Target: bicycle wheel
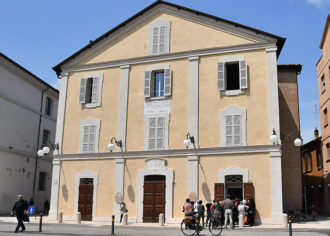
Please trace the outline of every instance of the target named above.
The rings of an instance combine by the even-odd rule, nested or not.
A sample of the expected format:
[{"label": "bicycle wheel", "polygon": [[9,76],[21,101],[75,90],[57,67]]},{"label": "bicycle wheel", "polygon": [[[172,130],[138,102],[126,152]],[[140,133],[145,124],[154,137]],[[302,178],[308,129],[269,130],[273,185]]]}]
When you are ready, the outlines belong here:
[{"label": "bicycle wheel", "polygon": [[182,220],[181,226],[181,230],[184,235],[189,235],[187,236],[195,234],[196,231],[194,226],[191,224],[185,224],[184,220]]},{"label": "bicycle wheel", "polygon": [[220,219],[216,218],[212,218],[209,225],[209,231],[210,231],[212,235],[216,235],[217,236],[221,234],[222,230],[223,227]]}]

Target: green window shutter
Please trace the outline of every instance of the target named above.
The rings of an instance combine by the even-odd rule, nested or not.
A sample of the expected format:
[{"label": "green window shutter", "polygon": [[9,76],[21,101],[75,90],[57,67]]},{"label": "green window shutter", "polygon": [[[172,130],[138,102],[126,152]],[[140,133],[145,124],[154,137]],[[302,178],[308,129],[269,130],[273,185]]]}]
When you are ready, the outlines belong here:
[{"label": "green window shutter", "polygon": [[164,77],[165,82],[165,88],[164,95],[167,96],[171,96],[171,92],[172,88],[171,90],[172,78],[172,74],[171,69],[165,69],[164,72],[165,76],[164,74],[165,78]]},{"label": "green window shutter", "polygon": [[91,101],[92,103],[96,103],[100,101],[98,101],[99,99],[99,83],[100,79],[98,77],[94,77],[93,79],[92,90],[92,97]]},{"label": "green window shutter", "polygon": [[223,62],[218,62],[217,66],[218,68],[217,67],[218,75],[218,90],[225,90],[226,84],[225,86],[226,81],[225,76],[225,63]]},{"label": "green window shutter", "polygon": [[166,26],[163,26],[159,27],[159,53],[165,53],[166,33]]},{"label": "green window shutter", "polygon": [[88,152],[89,148],[88,144],[89,142],[89,126],[84,126],[83,129],[83,141],[82,148],[82,152]]},{"label": "green window shutter", "polygon": [[153,31],[152,42],[152,54],[158,54],[159,52],[159,39],[160,35],[158,34],[160,34],[159,30],[160,32],[160,27],[154,27],[152,33]]},{"label": "green window shutter", "polygon": [[144,97],[146,97],[146,98],[151,96],[151,89],[152,91],[151,84],[152,84],[151,81],[152,83],[151,78],[151,71],[145,71],[144,87]]},{"label": "green window shutter", "polygon": [[87,83],[87,78],[81,78],[80,85],[80,90],[79,103],[81,104],[86,103],[86,99]]},{"label": "green window shutter", "polygon": [[246,60],[241,60],[239,61],[240,79],[240,88],[242,89],[246,89],[247,87],[247,64]]}]

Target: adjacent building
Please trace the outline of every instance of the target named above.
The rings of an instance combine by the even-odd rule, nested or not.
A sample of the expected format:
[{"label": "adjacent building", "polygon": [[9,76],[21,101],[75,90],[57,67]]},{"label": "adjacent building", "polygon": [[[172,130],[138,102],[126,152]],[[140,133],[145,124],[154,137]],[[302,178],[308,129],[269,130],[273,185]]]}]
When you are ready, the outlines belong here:
[{"label": "adjacent building", "polygon": [[[56,133],[56,141],[59,145],[53,164],[52,192],[50,218],[55,220],[61,211],[65,220],[73,220],[77,212],[81,212],[83,220],[109,221],[113,213],[118,215],[119,204],[122,200],[127,204],[130,222],[157,222],[159,213],[165,213],[165,222],[180,222],[182,218],[182,206],[187,197],[207,201],[212,199],[223,200],[227,194],[241,199],[255,198],[257,209],[256,219],[259,223],[286,224],[284,212],[291,208],[298,209],[302,206],[299,150],[293,146],[293,140],[300,133],[297,76],[301,69],[300,65],[277,65],[277,59],[285,42],[284,38],[198,11],[164,1],[157,1],[95,40],[53,68],[61,80],[60,94]],[[277,138],[273,143],[269,140],[273,133]]]},{"label": "adjacent building", "polygon": [[321,51],[322,49],[322,55],[316,66],[317,80],[318,83],[320,112],[321,127],[322,139],[322,145],[324,176],[324,184],[322,188],[324,189],[324,212],[330,214],[330,174],[329,176],[330,168],[330,129],[328,126],[329,119],[328,118],[328,108],[330,109],[330,59],[330,21],[330,14],[327,18],[321,41],[320,46]]},{"label": "adjacent building", "polygon": [[37,158],[37,150],[48,142],[54,142],[56,125],[57,107],[59,92],[51,86],[0,52],[0,78],[1,82],[0,91],[0,195],[0,214],[9,214],[18,194],[23,194],[26,200],[33,198],[36,203],[37,211],[43,211],[44,201],[50,198],[51,179],[52,171],[52,156],[48,155],[41,158]]}]

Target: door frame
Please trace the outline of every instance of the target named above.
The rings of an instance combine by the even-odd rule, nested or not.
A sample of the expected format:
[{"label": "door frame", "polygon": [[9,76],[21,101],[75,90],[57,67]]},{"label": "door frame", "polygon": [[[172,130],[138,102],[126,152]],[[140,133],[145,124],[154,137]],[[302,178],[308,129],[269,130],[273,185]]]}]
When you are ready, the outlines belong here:
[{"label": "door frame", "polygon": [[83,178],[92,178],[93,180],[93,200],[92,217],[92,221],[95,220],[96,214],[96,201],[97,197],[98,179],[98,173],[95,173],[88,170],[86,170],[84,171],[76,174],[76,184],[75,189],[76,187],[75,196],[74,213],[75,215],[78,211],[79,192],[80,179]]},{"label": "door frame", "polygon": [[146,168],[142,170],[138,170],[138,178],[137,185],[138,189],[137,204],[137,222],[143,223],[143,212],[144,204],[143,206],[144,194],[144,176],[153,175],[163,175],[166,177],[165,184],[165,214],[167,223],[171,223],[173,215],[173,190],[174,170],[170,170],[165,167],[165,160],[160,158],[153,158],[145,161],[146,163]]}]

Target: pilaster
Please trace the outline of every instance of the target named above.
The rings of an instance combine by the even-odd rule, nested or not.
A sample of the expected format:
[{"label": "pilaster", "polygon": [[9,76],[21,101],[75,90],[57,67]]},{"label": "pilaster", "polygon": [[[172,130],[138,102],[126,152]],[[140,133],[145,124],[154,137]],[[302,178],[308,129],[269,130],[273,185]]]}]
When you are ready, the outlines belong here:
[{"label": "pilaster", "polygon": [[51,194],[50,205],[50,209],[48,219],[51,219],[56,220],[58,216],[58,201],[59,195],[60,177],[61,161],[58,159],[54,159],[53,162],[52,179]]},{"label": "pilaster", "polygon": [[188,155],[188,194],[193,193],[195,193],[198,200],[199,194],[199,157],[198,155],[190,154],[192,155]]},{"label": "pilaster", "polygon": [[198,56],[188,57],[189,63],[189,76],[190,80],[189,85],[189,132],[193,137],[194,135],[195,143],[195,147],[192,145],[188,148],[194,148],[197,147],[198,149],[198,128],[199,118],[198,120],[199,111],[198,106],[199,108],[199,58]]}]

